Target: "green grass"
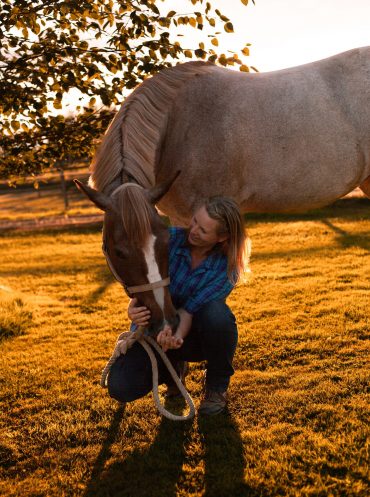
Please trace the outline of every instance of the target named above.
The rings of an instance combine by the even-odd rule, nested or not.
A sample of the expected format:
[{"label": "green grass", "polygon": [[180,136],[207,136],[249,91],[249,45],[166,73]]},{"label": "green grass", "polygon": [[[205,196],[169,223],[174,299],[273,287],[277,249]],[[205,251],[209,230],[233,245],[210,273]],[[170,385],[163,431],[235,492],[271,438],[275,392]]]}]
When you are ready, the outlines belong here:
[{"label": "green grass", "polygon": [[[329,208],[307,214],[287,216],[247,216],[249,231],[253,241],[252,272],[249,282],[236,288],[228,300],[237,318],[240,336],[235,361],[236,372],[231,383],[229,413],[215,418],[176,423],[159,418],[150,395],[129,405],[124,412],[99,386],[100,373],[113,348],[117,334],[128,327],[126,312],[127,299],[119,285],[112,280],[101,252],[101,234],[99,229],[84,229],[2,234],[0,247],[0,284],[9,290],[0,294],[1,303],[19,298],[32,315],[21,335],[1,341],[1,392],[0,461],[2,467],[0,493],[7,496],[105,496],[150,497],[364,496],[369,495],[369,439],[370,217],[369,201],[343,201]],[[192,364],[188,385],[197,405],[200,398],[202,365]]]}]

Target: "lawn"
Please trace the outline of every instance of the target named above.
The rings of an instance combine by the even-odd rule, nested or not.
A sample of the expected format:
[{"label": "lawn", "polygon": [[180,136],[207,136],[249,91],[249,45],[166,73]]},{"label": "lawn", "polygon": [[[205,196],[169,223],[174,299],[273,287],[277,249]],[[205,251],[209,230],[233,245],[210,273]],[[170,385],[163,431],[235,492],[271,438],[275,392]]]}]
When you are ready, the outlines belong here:
[{"label": "lawn", "polygon": [[[1,473],[0,494],[6,496],[163,497],[366,496],[370,494],[369,463],[370,209],[369,199],[341,200],[332,207],[300,215],[284,216],[247,216],[247,225],[253,242],[252,271],[248,283],[237,287],[228,300],[237,318],[240,336],[235,362],[236,371],[230,389],[230,406],[227,414],[208,419],[198,418],[186,423],[172,422],[158,416],[151,395],[122,408],[99,386],[100,373],[113,348],[117,334],[129,327],[126,314],[127,298],[120,287],[111,277],[101,252],[101,235],[99,227],[31,232],[3,232],[0,239],[0,266],[1,400],[0,453]],[[201,395],[202,364],[192,364],[188,386],[197,406]],[[181,409],[181,405],[173,404],[169,408]]]},{"label": "lawn", "polygon": [[78,191],[72,180],[76,178],[84,182],[87,182],[89,175],[87,168],[74,169],[67,170],[65,174],[67,194],[69,205],[68,209],[65,208],[61,188],[59,175],[55,174],[44,174],[37,183],[36,189],[31,179],[19,184],[16,188],[10,186],[4,181],[0,182],[0,228],[3,221],[4,222],[36,220],[58,216],[71,216],[94,215],[102,213],[83,195]]}]

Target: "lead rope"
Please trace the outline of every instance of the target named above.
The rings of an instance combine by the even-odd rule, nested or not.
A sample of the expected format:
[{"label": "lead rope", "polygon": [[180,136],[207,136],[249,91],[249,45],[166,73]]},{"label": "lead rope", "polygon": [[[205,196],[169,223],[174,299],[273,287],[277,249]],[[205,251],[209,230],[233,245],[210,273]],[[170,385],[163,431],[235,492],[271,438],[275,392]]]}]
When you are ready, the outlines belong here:
[{"label": "lead rope", "polygon": [[[127,351],[136,341],[140,343],[147,353],[150,359],[152,367],[153,389],[154,400],[157,408],[160,414],[169,419],[175,421],[184,421],[192,419],[195,415],[195,408],[193,400],[181,381],[167,356],[157,342],[151,337],[144,335],[145,327],[140,327],[135,331],[125,332],[119,335],[113,352],[102,372],[100,383],[102,387],[106,388],[109,373],[112,366],[118,357],[122,354],[126,354]],[[172,414],[162,405],[159,397],[158,384],[158,363],[151,346],[157,351],[171,375],[175,383],[190,409],[188,414],[184,416]]]}]

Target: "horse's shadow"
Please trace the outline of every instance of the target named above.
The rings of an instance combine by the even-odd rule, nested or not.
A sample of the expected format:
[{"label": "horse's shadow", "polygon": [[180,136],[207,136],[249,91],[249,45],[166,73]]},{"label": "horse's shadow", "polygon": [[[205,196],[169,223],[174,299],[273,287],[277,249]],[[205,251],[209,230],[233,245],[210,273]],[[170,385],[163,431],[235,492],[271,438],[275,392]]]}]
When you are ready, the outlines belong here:
[{"label": "horse's shadow", "polygon": [[368,235],[355,235],[350,233],[335,225],[328,219],[322,219],[321,222],[330,229],[337,235],[336,240],[343,248],[353,247],[357,247],[362,249],[370,253],[370,240]]},{"label": "horse's shadow", "polygon": [[191,448],[194,442],[193,437],[201,439],[201,454],[204,458],[204,475],[198,475],[196,482],[190,480],[189,485],[206,497],[239,497],[252,495],[248,486],[244,481],[245,462],[242,443],[237,425],[228,413],[211,418],[198,419],[199,435],[194,435],[195,421],[175,422],[162,418],[156,437],[150,447],[145,451],[136,448],[124,459],[113,462],[106,470],[106,465],[111,456],[111,447],[116,441],[124,409],[120,407],[114,416],[106,439],[96,460],[84,497],[164,497],[175,497],[178,493],[178,487],[188,486],[185,467],[194,465],[194,455]]}]

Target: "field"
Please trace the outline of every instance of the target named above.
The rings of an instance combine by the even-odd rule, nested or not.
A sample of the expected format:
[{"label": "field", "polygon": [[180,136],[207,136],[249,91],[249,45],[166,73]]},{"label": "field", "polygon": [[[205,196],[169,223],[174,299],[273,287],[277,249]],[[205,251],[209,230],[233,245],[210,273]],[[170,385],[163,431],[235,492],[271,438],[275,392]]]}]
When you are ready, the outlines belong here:
[{"label": "field", "polygon": [[[99,385],[100,373],[113,348],[117,334],[129,327],[126,313],[127,299],[119,285],[111,277],[101,252],[100,227],[71,228],[37,231],[8,231],[1,234],[0,250],[1,416],[0,436],[1,496],[163,497],[366,496],[370,494],[369,467],[370,201],[365,199],[347,199],[321,210],[294,216],[247,216],[247,224],[253,243],[252,272],[248,282],[236,288],[228,301],[236,315],[240,334],[227,414],[208,419],[195,418],[194,422],[176,423],[159,418],[150,395],[122,409]],[[200,399],[202,364],[192,364],[188,386],[197,405]],[[181,404],[171,403],[168,407],[181,411]]]}]

